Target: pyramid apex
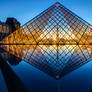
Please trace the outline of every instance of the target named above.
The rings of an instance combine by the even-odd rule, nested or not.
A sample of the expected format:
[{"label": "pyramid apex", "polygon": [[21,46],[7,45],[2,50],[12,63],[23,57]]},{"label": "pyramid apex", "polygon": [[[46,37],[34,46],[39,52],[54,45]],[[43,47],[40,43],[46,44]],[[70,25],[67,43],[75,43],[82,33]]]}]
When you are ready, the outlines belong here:
[{"label": "pyramid apex", "polygon": [[60,6],[61,5],[58,1],[57,3],[56,1],[55,6]]}]

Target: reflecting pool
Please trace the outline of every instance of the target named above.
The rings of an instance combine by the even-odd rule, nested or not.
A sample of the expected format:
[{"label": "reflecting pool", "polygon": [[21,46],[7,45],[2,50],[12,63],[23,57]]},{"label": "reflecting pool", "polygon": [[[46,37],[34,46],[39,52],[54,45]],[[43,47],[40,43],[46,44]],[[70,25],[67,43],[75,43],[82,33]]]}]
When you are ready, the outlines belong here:
[{"label": "reflecting pool", "polygon": [[[0,55],[3,60],[5,60],[0,64],[1,72],[0,70],[1,76],[0,75],[1,80],[0,84],[2,87],[2,89],[0,89],[0,92],[8,92],[7,91],[11,92],[12,88],[9,86],[11,86],[15,88],[16,85],[20,88],[20,84],[23,89],[21,89],[19,90],[26,90],[23,92],[91,92],[92,84],[92,70],[91,72],[92,66],[91,68],[92,63],[91,58],[92,60],[92,45],[1,45],[0,48]],[[16,84],[13,85],[13,83],[9,81],[13,81],[16,80]],[[8,82],[7,80],[6,76],[8,77]],[[7,69],[4,68],[7,67]],[[13,77],[14,79],[11,78]]]}]

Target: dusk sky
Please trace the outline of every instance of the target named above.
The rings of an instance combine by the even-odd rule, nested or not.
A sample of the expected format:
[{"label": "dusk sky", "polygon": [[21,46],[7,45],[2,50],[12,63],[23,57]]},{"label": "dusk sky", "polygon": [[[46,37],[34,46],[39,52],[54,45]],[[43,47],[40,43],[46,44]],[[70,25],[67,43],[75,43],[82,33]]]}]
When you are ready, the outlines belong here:
[{"label": "dusk sky", "polygon": [[19,22],[20,20],[21,25],[25,24],[27,22],[36,16],[43,11],[48,8],[52,5],[58,1],[59,2],[72,11],[85,20],[89,23],[92,24],[92,0],[0,0],[0,20],[4,22],[5,22],[7,17],[15,17]]}]

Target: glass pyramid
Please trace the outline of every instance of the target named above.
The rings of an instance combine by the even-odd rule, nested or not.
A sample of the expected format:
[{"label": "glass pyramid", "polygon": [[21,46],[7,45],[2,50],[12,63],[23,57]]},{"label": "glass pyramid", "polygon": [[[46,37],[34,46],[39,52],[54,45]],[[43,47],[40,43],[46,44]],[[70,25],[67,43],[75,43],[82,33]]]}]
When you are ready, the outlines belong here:
[{"label": "glass pyramid", "polygon": [[59,3],[56,3],[49,8],[43,12],[41,13],[30,21],[24,25],[19,29],[15,31],[15,32],[11,34],[2,41],[1,43],[14,44],[14,43],[17,44],[15,43],[22,44],[91,44],[92,42],[92,26],[75,14],[69,10]]},{"label": "glass pyramid", "polygon": [[[20,60],[22,60],[39,69],[49,75],[55,78],[57,78],[57,79],[62,77],[76,69],[87,63],[92,60],[92,45],[1,45],[0,48],[0,53],[5,60],[9,60],[10,64],[15,65],[19,64],[19,62],[23,62]],[[2,53],[1,51],[2,49]]]},{"label": "glass pyramid", "polygon": [[[69,10],[59,3],[57,2],[49,8],[41,13],[30,21],[14,32],[12,33],[7,37],[3,39],[0,43],[1,43],[0,48],[7,52],[0,52],[4,58],[5,57],[4,59],[11,59],[12,55],[19,59],[17,60],[23,60],[34,66],[44,72],[52,76],[57,79],[62,77],[72,71],[92,60],[92,45],[91,47],[92,41],[92,26],[74,13]],[[18,63],[20,62],[18,61],[17,61]],[[5,53],[6,53],[6,57],[5,54]]]}]

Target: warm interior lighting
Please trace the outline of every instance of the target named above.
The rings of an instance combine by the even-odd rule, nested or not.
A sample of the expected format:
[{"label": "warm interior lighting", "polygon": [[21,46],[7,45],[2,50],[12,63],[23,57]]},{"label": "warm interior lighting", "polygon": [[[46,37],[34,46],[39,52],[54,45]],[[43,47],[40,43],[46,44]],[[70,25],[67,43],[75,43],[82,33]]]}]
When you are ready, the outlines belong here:
[{"label": "warm interior lighting", "polygon": [[14,32],[12,33],[0,42],[0,43],[7,44],[12,44],[10,43],[14,44],[18,43],[19,44],[40,44],[38,45],[43,44],[92,44],[92,26],[88,23],[86,22],[75,14],[67,9],[59,3],[56,3],[45,11],[40,14],[36,17],[30,21]]}]

